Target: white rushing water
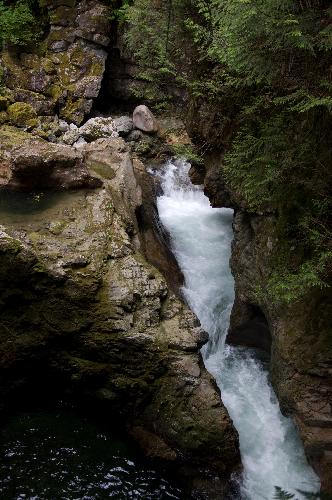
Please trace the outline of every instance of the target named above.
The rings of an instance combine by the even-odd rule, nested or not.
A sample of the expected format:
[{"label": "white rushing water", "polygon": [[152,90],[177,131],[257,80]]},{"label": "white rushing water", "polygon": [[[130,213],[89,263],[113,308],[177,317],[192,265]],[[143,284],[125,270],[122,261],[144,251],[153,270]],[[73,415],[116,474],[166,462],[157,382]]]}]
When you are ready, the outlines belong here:
[{"label": "white rushing water", "polygon": [[[234,284],[229,265],[232,236],[232,222],[233,212],[229,209],[215,209],[211,207],[201,188],[192,185],[188,177],[189,164],[181,160],[167,163],[157,175],[161,178],[163,193],[157,201],[160,220],[170,234],[174,253],[185,277],[184,295],[189,305],[199,318],[204,329],[209,333],[210,341],[202,350],[206,367],[215,378],[221,390],[222,398],[239,433],[241,455],[244,469],[240,484],[241,498],[251,500],[271,500],[275,493],[274,487],[278,486],[289,492],[299,489],[306,491],[317,491],[319,484],[318,478],[306,461],[302,445],[292,420],[283,416],[280,411],[278,402],[268,379],[268,371],[253,350],[224,346],[234,294]],[[302,498],[297,492],[296,497]]]}]

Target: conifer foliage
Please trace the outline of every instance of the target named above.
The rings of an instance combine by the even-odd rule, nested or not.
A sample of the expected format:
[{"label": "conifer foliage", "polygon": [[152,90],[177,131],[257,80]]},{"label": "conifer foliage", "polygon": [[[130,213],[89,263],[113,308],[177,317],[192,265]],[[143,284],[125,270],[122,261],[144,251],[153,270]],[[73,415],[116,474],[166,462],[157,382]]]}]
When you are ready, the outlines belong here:
[{"label": "conifer foliage", "polygon": [[35,41],[39,38],[42,32],[42,23],[36,14],[37,11],[39,15],[39,5],[37,1],[31,0],[19,0],[15,2],[8,2],[0,1],[0,44],[7,43],[18,46],[23,46]]},{"label": "conifer foliage", "polygon": [[272,212],[277,216],[279,237],[283,243],[266,293],[276,300],[294,301],[309,289],[328,287],[331,274],[331,224],[332,100],[332,7],[328,0],[175,0],[163,2],[156,0],[136,0],[126,7],[126,34],[127,44],[143,68],[142,77],[151,82],[150,89],[152,100],[167,99],[167,89],[176,82],[188,97],[186,105],[199,109],[204,108],[214,116],[213,127],[219,132],[209,141],[224,152],[223,173],[229,186],[240,194],[249,212],[260,213]]}]

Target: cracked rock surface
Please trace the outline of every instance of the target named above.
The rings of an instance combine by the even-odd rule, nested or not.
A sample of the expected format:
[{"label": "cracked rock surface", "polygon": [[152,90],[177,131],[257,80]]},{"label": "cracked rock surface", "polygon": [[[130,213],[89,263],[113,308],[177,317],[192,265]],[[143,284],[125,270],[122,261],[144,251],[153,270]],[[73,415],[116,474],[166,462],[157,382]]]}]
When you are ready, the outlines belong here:
[{"label": "cracked rock surface", "polygon": [[[148,455],[215,473],[225,479],[239,467],[240,460],[237,433],[220,398],[217,387],[203,366],[199,349],[208,339],[195,316],[168,287],[165,279],[157,268],[147,262],[141,251],[140,237],[136,214],[142,203],[142,191],[135,176],[129,148],[121,138],[105,138],[83,145],[78,151],[70,146],[53,145],[40,140],[28,143],[34,156],[41,148],[49,148],[43,166],[59,165],[59,151],[71,151],[73,162],[65,168],[74,176],[82,169],[97,183],[85,189],[64,190],[60,178],[58,191],[40,190],[33,194],[9,191],[3,187],[1,193],[8,201],[0,206],[1,218],[0,249],[2,262],[0,270],[0,387],[3,403],[20,389],[46,383],[55,384],[72,400],[78,400],[84,405],[96,405],[111,418],[120,418]],[[14,167],[19,160],[26,173],[32,168],[22,152],[26,146],[15,146]],[[3,150],[2,167],[12,165]],[[145,166],[139,162],[141,176]]]}]

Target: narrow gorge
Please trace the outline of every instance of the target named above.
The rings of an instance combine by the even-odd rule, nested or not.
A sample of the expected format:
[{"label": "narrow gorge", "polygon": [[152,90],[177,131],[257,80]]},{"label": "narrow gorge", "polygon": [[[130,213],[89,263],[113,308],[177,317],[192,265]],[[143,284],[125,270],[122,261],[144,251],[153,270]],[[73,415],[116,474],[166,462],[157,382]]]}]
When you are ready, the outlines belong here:
[{"label": "narrow gorge", "polygon": [[272,0],[263,4],[258,0],[129,0],[119,1],[65,0],[0,0],[0,187],[0,497],[6,499],[95,499],[104,498],[265,500],[330,498],[332,491],[332,347],[330,201],[331,159],[331,10],[326,0]]},{"label": "narrow gorge", "polygon": [[282,416],[278,403],[268,380],[267,369],[267,360],[262,357],[262,352],[243,348],[226,347],[225,342],[234,296],[234,283],[229,267],[233,213],[231,209],[213,209],[200,189],[191,185],[188,173],[191,165],[183,161],[166,164],[161,174],[163,181],[163,195],[158,198],[158,209],[162,221],[172,237],[174,251],[185,277],[184,295],[191,308],[197,315],[203,327],[209,334],[209,342],[201,349],[205,365],[216,380],[221,391],[222,398],[239,433],[243,475],[233,479],[239,488],[237,494],[244,498],[273,498],[275,484],[285,491],[293,492],[297,490],[317,492],[319,488],[319,480],[307,463],[297,431],[291,420]]}]

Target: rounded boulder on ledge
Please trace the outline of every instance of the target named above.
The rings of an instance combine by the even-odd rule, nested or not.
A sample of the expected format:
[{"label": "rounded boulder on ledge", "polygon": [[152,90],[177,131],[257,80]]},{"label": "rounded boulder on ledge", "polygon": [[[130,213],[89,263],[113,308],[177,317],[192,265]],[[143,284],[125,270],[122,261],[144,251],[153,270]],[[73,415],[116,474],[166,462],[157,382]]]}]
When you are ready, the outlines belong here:
[{"label": "rounded boulder on ledge", "polygon": [[143,105],[138,105],[135,109],[133,113],[133,122],[135,127],[140,130],[147,133],[154,133],[158,131],[158,123],[152,112],[151,112],[147,106]]}]

